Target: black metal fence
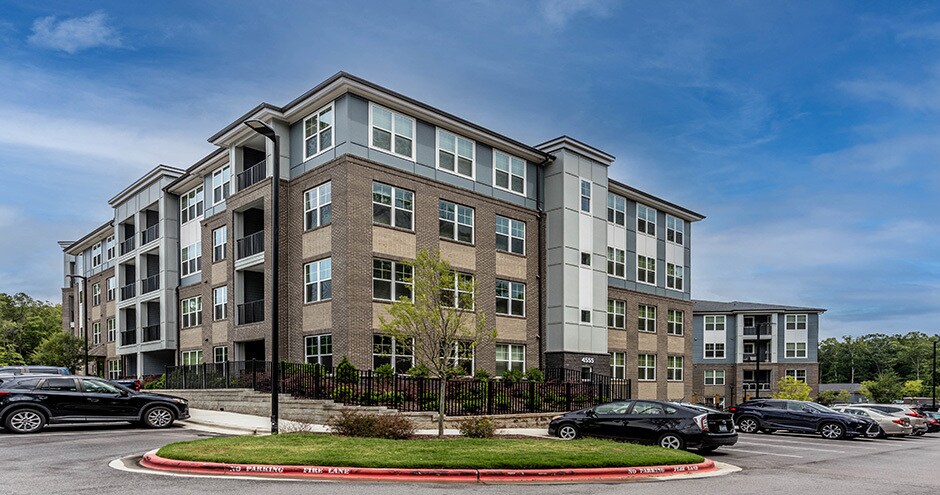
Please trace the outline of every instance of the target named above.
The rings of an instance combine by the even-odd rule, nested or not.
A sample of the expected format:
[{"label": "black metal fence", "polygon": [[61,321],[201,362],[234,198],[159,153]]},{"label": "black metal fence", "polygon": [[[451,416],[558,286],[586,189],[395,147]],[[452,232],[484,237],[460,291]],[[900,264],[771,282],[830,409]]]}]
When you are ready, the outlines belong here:
[{"label": "black metal fence", "polygon": [[[570,411],[631,397],[631,380],[613,380],[608,376],[592,374],[582,377],[582,372],[574,370],[546,370],[544,382],[496,379],[482,380],[467,378],[448,379],[446,384],[445,413],[450,416],[485,414],[509,414]],[[438,411],[441,379],[401,375],[378,375],[369,370],[337,374],[336,370],[313,364],[281,363],[281,392],[298,398],[328,400],[351,405],[384,406],[404,412]],[[167,367],[165,386],[170,389],[247,388],[263,392],[271,392],[271,362],[240,361],[222,363]]]}]

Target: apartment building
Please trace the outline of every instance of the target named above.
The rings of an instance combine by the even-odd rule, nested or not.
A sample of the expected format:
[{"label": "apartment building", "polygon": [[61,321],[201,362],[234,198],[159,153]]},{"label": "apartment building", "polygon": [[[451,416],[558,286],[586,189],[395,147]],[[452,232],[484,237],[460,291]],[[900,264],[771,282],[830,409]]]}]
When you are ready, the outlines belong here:
[{"label": "apartment building", "polygon": [[[495,343],[455,349],[454,360],[469,374],[479,368],[498,375],[507,370],[561,367],[635,380],[637,396],[682,399],[691,394],[692,308],[690,292],[691,224],[704,216],[608,178],[615,157],[564,135],[533,147],[347,73],[340,73],[283,106],[261,103],[208,139],[217,149],[185,170],[161,166],[111,200],[116,213],[111,231],[119,244],[156,226],[156,241],[119,255],[114,268],[120,288],[137,279],[151,291],[117,298],[117,323],[122,330],[135,321],[137,342],[116,345],[124,374],[149,374],[163,365],[270,359],[271,313],[278,310],[281,359],[334,365],[343,355],[363,370],[389,364],[402,373],[415,364],[411,345],[381,334],[378,321],[394,299],[411,294],[409,261],[422,249],[438,250],[460,276],[475,280],[474,307],[498,333]],[[259,118],[277,131],[281,156],[275,162],[273,144],[241,123]],[[273,242],[279,242],[279,308],[271,307]],[[272,236],[272,186],[280,187],[279,238]],[[68,245],[65,256],[86,257],[87,241]],[[63,304],[75,305],[73,291],[64,293]],[[88,267],[67,264],[65,269],[88,272]]]},{"label": "apartment building", "polygon": [[713,404],[730,406],[752,397],[769,396],[777,391],[777,382],[786,375],[811,385],[813,397],[819,390],[818,339],[819,331],[819,317],[826,309],[743,302],[720,302],[695,300],[694,305],[694,344],[693,348],[694,380],[693,390],[698,400]]}]

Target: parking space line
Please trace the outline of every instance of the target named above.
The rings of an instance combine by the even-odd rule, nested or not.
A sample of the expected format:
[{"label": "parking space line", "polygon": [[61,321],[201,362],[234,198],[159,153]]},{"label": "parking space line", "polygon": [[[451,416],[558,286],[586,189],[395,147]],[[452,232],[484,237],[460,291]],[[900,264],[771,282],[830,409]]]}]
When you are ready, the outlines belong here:
[{"label": "parking space line", "polygon": [[750,453],[752,454],[767,455],[784,457],[795,458],[803,458],[803,456],[788,454],[784,454],[769,452],[765,452],[749,450],[741,449],[734,447],[724,447],[723,450],[735,452]]},{"label": "parking space line", "polygon": [[839,453],[843,454],[847,452],[841,450],[825,449],[801,446],[791,445],[771,445],[767,443],[748,442],[744,442],[738,441],[736,445],[751,445],[755,446],[768,447],[788,449],[795,449],[813,451],[822,452]]},{"label": "parking space line", "polygon": [[[769,443],[785,443],[801,445],[825,445],[827,443],[808,438],[804,440],[776,438],[771,436],[755,437],[756,438],[760,438],[762,442],[765,441]],[[877,447],[858,445],[849,443],[839,446],[842,447],[856,449],[879,450],[883,450]]]}]

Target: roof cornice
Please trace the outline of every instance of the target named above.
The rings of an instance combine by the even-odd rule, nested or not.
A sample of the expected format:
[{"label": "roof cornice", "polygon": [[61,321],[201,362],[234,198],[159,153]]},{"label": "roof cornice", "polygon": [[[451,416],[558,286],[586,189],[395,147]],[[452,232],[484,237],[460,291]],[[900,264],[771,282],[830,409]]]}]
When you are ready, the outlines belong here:
[{"label": "roof cornice", "polygon": [[652,206],[658,210],[661,210],[688,221],[693,222],[701,221],[707,217],[701,214],[645,192],[612,179],[608,179],[610,191],[624,196],[630,199]]},{"label": "roof cornice", "polygon": [[[91,246],[97,241],[102,238],[106,238],[108,234],[113,233],[113,219],[103,224],[81,238],[63,247],[63,251],[67,254],[75,255],[79,254],[86,249]],[[63,242],[61,240],[58,245],[63,246]]]},{"label": "roof cornice", "polygon": [[535,146],[536,148],[545,152],[552,153],[565,148],[569,148],[598,162],[606,166],[610,166],[615,160],[614,156],[599,149],[565,135],[563,135]]},{"label": "roof cornice", "polygon": [[160,164],[147,173],[142,177],[127,187],[115,196],[109,200],[109,204],[113,207],[127,199],[131,195],[139,191],[164,176],[169,176],[175,179],[186,172],[182,169],[162,164]]}]

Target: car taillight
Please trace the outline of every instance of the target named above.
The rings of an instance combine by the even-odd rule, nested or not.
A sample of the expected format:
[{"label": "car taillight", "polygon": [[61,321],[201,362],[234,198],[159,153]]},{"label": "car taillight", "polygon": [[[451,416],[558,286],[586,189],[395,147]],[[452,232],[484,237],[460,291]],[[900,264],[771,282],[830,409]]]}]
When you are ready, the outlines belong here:
[{"label": "car taillight", "polygon": [[136,392],[140,392],[141,390],[141,382],[138,380],[133,381],[134,389]]},{"label": "car taillight", "polygon": [[937,420],[932,418],[928,418],[927,421],[931,424],[937,425],[940,424],[940,421]]},{"label": "car taillight", "polygon": [[704,432],[709,430],[707,422],[707,414],[703,414],[693,418],[697,426]]},{"label": "car taillight", "polygon": [[897,419],[892,420],[893,423],[900,425],[904,425],[904,420],[903,420],[899,418]]},{"label": "car taillight", "polygon": [[915,411],[911,411],[913,412],[907,413],[907,417],[908,416],[916,418],[920,418],[924,416],[920,414]]},{"label": "car taillight", "polygon": [[9,393],[11,392],[1,391],[0,392],[0,396],[3,396],[11,394]]},{"label": "car taillight", "polygon": [[735,413],[737,410],[737,408],[733,406],[729,408],[729,410],[731,413]]}]

